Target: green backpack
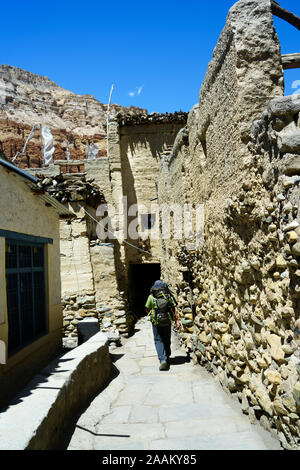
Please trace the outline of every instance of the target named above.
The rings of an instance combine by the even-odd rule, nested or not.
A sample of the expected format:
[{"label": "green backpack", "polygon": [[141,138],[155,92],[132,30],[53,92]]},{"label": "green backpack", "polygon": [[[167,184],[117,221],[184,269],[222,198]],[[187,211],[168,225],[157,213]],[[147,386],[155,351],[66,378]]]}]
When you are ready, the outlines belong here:
[{"label": "green backpack", "polygon": [[171,323],[171,317],[173,308],[173,304],[171,298],[166,292],[161,289],[158,290],[154,289],[151,291],[155,301],[154,313],[155,311],[154,318],[154,323],[160,326],[169,326]]}]

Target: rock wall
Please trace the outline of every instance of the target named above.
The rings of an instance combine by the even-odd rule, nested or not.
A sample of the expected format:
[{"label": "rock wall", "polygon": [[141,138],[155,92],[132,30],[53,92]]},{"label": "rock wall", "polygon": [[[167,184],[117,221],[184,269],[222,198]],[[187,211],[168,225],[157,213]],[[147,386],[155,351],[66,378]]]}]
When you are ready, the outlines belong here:
[{"label": "rock wall", "polygon": [[[127,322],[132,327],[137,317],[144,313],[144,299],[138,307],[134,305],[137,295],[133,291],[137,289],[132,280],[132,265],[151,264],[160,263],[161,255],[161,246],[159,238],[159,214],[157,208],[157,181],[159,169],[159,162],[162,154],[173,145],[177,132],[186,125],[187,114],[182,112],[171,114],[157,114],[133,116],[120,114],[110,121],[109,128],[108,151],[109,171],[111,186],[110,201],[114,210],[114,214],[110,214],[112,225],[115,225],[116,240],[106,240],[113,243],[115,247],[115,264],[116,274],[119,291],[123,292],[128,304]],[[153,214],[154,225],[150,228],[143,226],[142,218],[149,214]],[[129,230],[132,226],[136,227],[134,236]],[[150,282],[146,278],[144,283]],[[125,200],[125,206],[121,204]],[[140,294],[144,296],[148,294]]]},{"label": "rock wall", "polygon": [[178,135],[172,152],[161,161],[159,181],[159,196],[161,203],[191,203],[195,208],[202,204],[205,211],[204,244],[200,250],[192,250],[187,238],[162,240],[163,256],[163,275],[177,293],[181,320],[180,339],[195,361],[203,365],[217,377],[226,390],[235,396],[252,422],[259,422],[280,440],[284,448],[300,448],[299,351],[294,339],[294,323],[299,317],[299,188],[299,97],[283,97],[283,73],[281,64],[280,47],[274,27],[269,1],[241,0],[232,7],[217,45],[199,96],[199,103],[190,111],[187,126]]}]

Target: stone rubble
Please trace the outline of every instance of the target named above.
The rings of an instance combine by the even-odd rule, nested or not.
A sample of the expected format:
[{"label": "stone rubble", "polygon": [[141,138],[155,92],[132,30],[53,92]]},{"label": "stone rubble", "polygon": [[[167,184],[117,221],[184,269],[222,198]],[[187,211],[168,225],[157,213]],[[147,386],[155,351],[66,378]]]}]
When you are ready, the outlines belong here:
[{"label": "stone rubble", "polygon": [[169,124],[181,122],[185,124],[187,120],[188,113],[181,111],[176,111],[173,113],[156,113],[154,112],[149,114],[137,113],[139,114],[127,113],[123,111],[116,114],[114,118],[120,126],[127,126],[147,124],[163,123],[167,123]]},{"label": "stone rubble", "polygon": [[92,180],[88,181],[84,175],[80,177],[69,174],[60,173],[59,175],[50,177],[51,176],[46,176],[41,173],[36,174],[40,179],[38,186],[40,187],[63,204],[70,202],[83,201],[91,207],[96,207],[100,204],[105,202],[104,196],[97,185],[93,184]]}]

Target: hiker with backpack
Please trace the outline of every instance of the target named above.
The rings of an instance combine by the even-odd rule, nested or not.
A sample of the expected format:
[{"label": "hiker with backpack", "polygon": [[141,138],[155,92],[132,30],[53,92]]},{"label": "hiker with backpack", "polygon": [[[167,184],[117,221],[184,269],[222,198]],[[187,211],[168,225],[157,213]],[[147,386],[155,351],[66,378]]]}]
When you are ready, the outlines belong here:
[{"label": "hiker with backpack", "polygon": [[150,314],[150,318],[152,325],[155,345],[160,364],[159,370],[168,370],[169,366],[169,360],[171,353],[171,326],[174,321],[177,329],[179,329],[180,325],[176,309],[177,303],[167,284],[160,280],[155,282],[150,291],[150,293],[145,306],[148,314]]}]

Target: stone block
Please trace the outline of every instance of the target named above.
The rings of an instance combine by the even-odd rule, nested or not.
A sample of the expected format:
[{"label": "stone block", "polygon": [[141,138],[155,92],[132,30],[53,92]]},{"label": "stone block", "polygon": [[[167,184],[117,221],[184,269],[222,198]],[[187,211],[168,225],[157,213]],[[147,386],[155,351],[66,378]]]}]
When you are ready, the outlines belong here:
[{"label": "stone block", "polygon": [[282,348],[281,342],[281,338],[278,336],[274,334],[268,334],[270,333],[266,334],[266,338],[270,347],[270,351],[271,357],[277,361],[281,362],[285,359],[285,354]]},{"label": "stone block", "polygon": [[292,254],[297,255],[295,256],[300,256],[300,241],[296,242],[291,248]]},{"label": "stone block", "polygon": [[270,101],[268,111],[271,116],[285,117],[288,115],[292,115],[300,111],[300,98],[297,96],[287,96],[283,97],[276,97]]},{"label": "stone block", "polygon": [[287,176],[300,175],[300,155],[290,154],[285,154],[280,166],[281,172]]}]

